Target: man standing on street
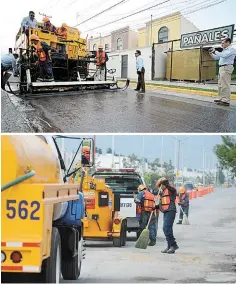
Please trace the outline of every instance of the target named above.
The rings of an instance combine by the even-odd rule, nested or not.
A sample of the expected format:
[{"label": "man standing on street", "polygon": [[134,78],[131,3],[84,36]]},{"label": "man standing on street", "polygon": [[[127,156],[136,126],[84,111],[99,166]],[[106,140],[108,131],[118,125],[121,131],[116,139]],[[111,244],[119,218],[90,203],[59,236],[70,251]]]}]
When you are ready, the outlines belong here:
[{"label": "man standing on street", "polygon": [[175,224],[182,224],[183,218],[183,211],[187,216],[188,218],[189,206],[189,195],[184,187],[180,187],[179,194],[179,200],[180,200],[178,204],[181,208],[180,210],[179,219],[178,223]]},{"label": "man standing on street", "polygon": [[103,52],[103,46],[101,45],[99,45],[98,50],[96,53],[96,67],[97,69],[95,75],[95,81],[105,81],[106,79],[106,63],[109,59],[107,54],[104,50]]},{"label": "man standing on street", "polygon": [[155,187],[159,188],[160,197],[160,201],[158,206],[157,204],[154,209],[160,209],[160,211],[164,214],[163,225],[163,231],[165,235],[167,243],[167,248],[161,251],[163,253],[173,254],[179,248],[174,237],[173,232],[173,225],[175,218],[176,214],[176,210],[175,201],[177,193],[176,188],[169,183],[168,179],[163,177],[158,180]]},{"label": "man standing on street", "polygon": [[136,67],[138,76],[138,80],[137,87],[135,90],[135,91],[139,91],[141,93],[145,93],[145,81],[144,77],[145,71],[143,60],[143,58],[141,56],[141,52],[140,50],[136,50],[135,54],[136,60]]},{"label": "man standing on street", "polygon": [[[155,198],[153,194],[149,191],[148,191],[146,186],[142,184],[143,185],[139,185],[138,190],[138,196],[134,195],[134,200],[140,207],[141,211],[139,223],[140,223],[140,230],[138,233],[138,237],[141,233],[143,229],[144,230],[146,227],[151,214],[154,209],[155,205]],[[156,242],[156,219],[153,213],[149,226],[149,237],[150,241],[148,245],[151,246],[155,246]]]},{"label": "man standing on street", "polygon": [[236,49],[231,46],[231,38],[227,38],[222,41],[223,52],[214,51],[216,50],[213,48],[209,51],[212,58],[216,60],[219,60],[219,69],[218,88],[218,92],[219,98],[215,99],[214,102],[220,104],[227,106],[231,105],[230,104],[231,90],[230,91],[231,80],[231,76],[233,72],[234,68],[234,60],[236,56]]}]

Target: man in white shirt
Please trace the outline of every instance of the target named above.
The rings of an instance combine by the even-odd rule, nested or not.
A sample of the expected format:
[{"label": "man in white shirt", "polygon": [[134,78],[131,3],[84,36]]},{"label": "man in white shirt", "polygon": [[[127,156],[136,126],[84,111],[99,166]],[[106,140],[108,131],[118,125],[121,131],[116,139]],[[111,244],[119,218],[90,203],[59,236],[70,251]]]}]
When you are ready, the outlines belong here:
[{"label": "man in white shirt", "polygon": [[145,71],[143,60],[143,58],[141,56],[141,52],[140,50],[136,50],[135,54],[136,60],[136,66],[138,77],[138,81],[137,86],[135,90],[135,91],[139,91],[141,93],[145,93],[145,81],[144,77]]},{"label": "man in white shirt", "polygon": [[230,89],[231,82],[231,78],[234,68],[234,60],[236,56],[236,49],[231,46],[231,38],[227,38],[222,41],[223,52],[214,51],[216,50],[211,48],[210,53],[211,57],[216,60],[219,60],[219,69],[218,88],[218,92],[219,98],[215,99],[214,102],[228,106],[230,105],[231,90]]},{"label": "man in white shirt", "polygon": [[22,32],[26,34],[27,36],[28,34],[29,27],[30,28],[37,28],[37,20],[35,18],[35,13],[32,11],[30,11],[28,17],[23,18],[21,25],[22,29]]}]

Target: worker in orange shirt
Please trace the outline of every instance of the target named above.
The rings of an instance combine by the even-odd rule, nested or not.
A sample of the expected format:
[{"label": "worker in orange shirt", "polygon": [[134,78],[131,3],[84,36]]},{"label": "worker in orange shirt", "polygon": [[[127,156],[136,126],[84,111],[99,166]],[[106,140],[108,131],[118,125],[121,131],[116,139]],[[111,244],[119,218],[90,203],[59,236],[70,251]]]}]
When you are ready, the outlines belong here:
[{"label": "worker in orange shirt", "polygon": [[56,32],[58,36],[65,38],[67,37],[67,26],[64,22],[60,28],[57,28]]},{"label": "worker in orange shirt", "polygon": [[38,58],[38,62],[40,71],[40,78],[44,80],[45,79],[52,81],[53,79],[52,63],[51,60],[49,52],[50,52],[51,48],[47,43],[40,41],[38,36],[34,34],[32,34],[31,36],[30,34],[29,41],[36,46],[36,54]]},{"label": "worker in orange shirt", "polygon": [[181,207],[179,216],[179,220],[177,224],[182,224],[183,218],[183,211],[187,216],[188,218],[189,208],[189,195],[184,187],[180,187],[179,194],[179,201],[178,205]]},{"label": "worker in orange shirt", "polygon": [[96,65],[97,69],[95,75],[95,81],[105,81],[106,79],[106,63],[109,59],[107,54],[104,50],[103,52],[103,46],[101,45],[99,45],[98,50],[96,53]]},{"label": "worker in orange shirt", "polygon": [[44,24],[43,26],[43,30],[48,31],[55,33],[56,33],[56,27],[52,24],[51,23],[49,18],[48,17],[44,17],[43,20]]}]

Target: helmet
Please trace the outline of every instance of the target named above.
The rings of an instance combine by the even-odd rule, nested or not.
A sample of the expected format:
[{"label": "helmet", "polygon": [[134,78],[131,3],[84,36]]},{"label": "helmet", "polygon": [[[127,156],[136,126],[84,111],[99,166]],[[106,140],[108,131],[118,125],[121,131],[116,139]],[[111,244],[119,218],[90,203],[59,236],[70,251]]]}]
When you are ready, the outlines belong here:
[{"label": "helmet", "polygon": [[156,184],[157,189],[159,187],[161,186],[159,185],[165,184],[165,185],[169,184],[169,182],[167,178],[163,177],[159,179],[158,180]]},{"label": "helmet", "polygon": [[180,193],[182,194],[186,192],[184,191],[186,191],[184,187],[180,187],[179,192]]},{"label": "helmet", "polygon": [[29,38],[30,42],[32,40],[39,40],[39,37],[37,35],[33,34],[31,34]]},{"label": "helmet", "polygon": [[147,189],[145,185],[141,184],[140,186],[139,184],[138,191],[138,192],[143,191],[141,190]]},{"label": "helmet", "polygon": [[48,17],[44,17],[43,20],[44,23],[50,22],[50,19]]},{"label": "helmet", "polygon": [[100,44],[98,47],[98,49],[103,49],[103,46]]}]

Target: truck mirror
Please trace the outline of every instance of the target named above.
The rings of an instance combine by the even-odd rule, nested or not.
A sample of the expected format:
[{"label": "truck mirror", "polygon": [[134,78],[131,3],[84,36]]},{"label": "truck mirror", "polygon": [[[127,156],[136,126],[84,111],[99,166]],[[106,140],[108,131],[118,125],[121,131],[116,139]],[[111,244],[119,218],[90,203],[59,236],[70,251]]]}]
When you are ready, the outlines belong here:
[{"label": "truck mirror", "polygon": [[84,140],[82,144],[81,157],[81,162],[82,166],[86,167],[87,165],[87,167],[92,165],[91,152],[91,147],[92,145],[91,140]]}]

